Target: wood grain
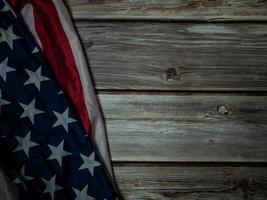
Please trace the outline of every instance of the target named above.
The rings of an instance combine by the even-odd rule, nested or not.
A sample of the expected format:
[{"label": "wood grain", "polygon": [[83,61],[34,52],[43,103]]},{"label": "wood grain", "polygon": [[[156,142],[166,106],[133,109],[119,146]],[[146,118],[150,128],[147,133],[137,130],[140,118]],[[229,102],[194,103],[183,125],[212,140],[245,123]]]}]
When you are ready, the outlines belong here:
[{"label": "wood grain", "polygon": [[77,0],[67,0],[67,2],[75,19],[80,19],[123,20],[184,20],[207,21],[255,20],[260,21],[267,21],[267,2],[263,0],[202,0],[198,1],[194,0],[151,0]]},{"label": "wood grain", "polygon": [[132,200],[140,199],[161,200],[163,199],[170,200],[174,199],[179,200],[232,200],[265,200],[267,197],[267,166],[241,166],[229,165],[219,166],[179,164],[169,164],[165,165],[161,164],[145,164],[147,165],[126,164],[122,165],[115,165],[115,175],[120,189],[125,199]]},{"label": "wood grain", "polygon": [[[190,94],[186,95],[176,94],[157,95],[157,94],[139,94],[100,94],[99,96],[101,105],[106,119],[108,134],[111,150],[111,154],[113,161],[134,161],[184,162],[267,162],[267,136],[266,132],[267,128],[267,96],[263,96],[212,94]],[[225,109],[218,110],[221,105]]]},{"label": "wood grain", "polygon": [[116,179],[124,199],[134,200],[267,200],[267,71],[267,22],[267,7],[267,2],[263,0],[164,0],[67,0],[90,63],[90,67],[106,122],[112,158],[114,165]]},{"label": "wood grain", "polygon": [[88,55],[95,84],[97,89],[142,90],[199,91],[267,91],[267,24],[206,24],[184,23],[144,23],[140,22],[128,23],[124,23],[116,22],[112,23],[102,22],[78,22],[77,26],[84,45]]}]

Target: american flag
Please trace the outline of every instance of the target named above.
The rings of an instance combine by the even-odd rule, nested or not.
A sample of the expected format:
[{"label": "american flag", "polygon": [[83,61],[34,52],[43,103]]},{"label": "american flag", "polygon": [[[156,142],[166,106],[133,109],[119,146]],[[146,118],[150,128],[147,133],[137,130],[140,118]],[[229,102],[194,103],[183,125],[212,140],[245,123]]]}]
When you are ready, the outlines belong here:
[{"label": "american flag", "polygon": [[[67,10],[61,0],[9,0],[11,1],[0,0],[0,104],[1,108],[0,121],[0,163],[5,175],[17,186],[18,192],[17,199],[27,199],[40,200],[44,199],[61,200],[70,199],[83,200],[92,199],[107,200],[116,199],[116,193],[114,187],[114,178],[112,173],[104,127],[86,63],[79,40],[76,34]],[[7,194],[5,200],[12,197]]]}]

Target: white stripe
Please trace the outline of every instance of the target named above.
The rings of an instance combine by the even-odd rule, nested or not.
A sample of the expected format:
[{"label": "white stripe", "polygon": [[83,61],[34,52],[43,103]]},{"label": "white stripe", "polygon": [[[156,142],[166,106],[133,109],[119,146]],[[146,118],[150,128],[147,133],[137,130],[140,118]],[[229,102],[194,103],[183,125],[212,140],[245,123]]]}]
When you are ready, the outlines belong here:
[{"label": "white stripe", "polygon": [[112,180],[114,185],[114,179],[112,171],[109,153],[107,144],[107,138],[105,129],[102,117],[100,112],[99,107],[90,76],[88,68],[80,42],[75,30],[72,24],[72,22],[67,10],[62,2],[57,0],[52,0],[57,10],[61,23],[70,43],[70,44],[77,68],[79,73],[82,86],[85,97],[85,100],[90,119],[92,127],[93,135],[93,139],[95,144],[95,148],[97,148],[98,154],[104,163],[106,168],[108,171],[109,175]]},{"label": "white stripe", "polygon": [[32,8],[31,4],[28,3],[26,4],[25,5],[21,11],[21,15],[23,16],[24,21],[27,25],[38,44],[41,49],[42,47],[42,46],[38,35],[35,28],[34,16],[33,11],[33,6]]}]

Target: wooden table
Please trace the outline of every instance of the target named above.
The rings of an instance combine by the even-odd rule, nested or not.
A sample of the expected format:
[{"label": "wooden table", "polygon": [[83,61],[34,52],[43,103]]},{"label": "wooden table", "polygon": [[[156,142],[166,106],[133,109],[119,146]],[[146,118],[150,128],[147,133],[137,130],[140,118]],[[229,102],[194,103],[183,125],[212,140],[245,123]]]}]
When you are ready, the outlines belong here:
[{"label": "wooden table", "polygon": [[124,199],[131,200],[147,199],[160,200],[267,200],[267,1],[262,0],[119,0],[67,0],[70,9],[88,57],[95,86],[105,118],[113,163],[117,182]]}]

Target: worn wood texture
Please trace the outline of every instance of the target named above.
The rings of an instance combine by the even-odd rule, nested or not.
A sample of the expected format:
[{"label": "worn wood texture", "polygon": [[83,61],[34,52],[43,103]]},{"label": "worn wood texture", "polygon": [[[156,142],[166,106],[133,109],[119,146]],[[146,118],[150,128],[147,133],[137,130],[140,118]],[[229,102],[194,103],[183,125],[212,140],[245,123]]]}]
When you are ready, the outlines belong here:
[{"label": "worn wood texture", "polygon": [[205,91],[267,91],[267,24],[206,24],[184,23],[144,23],[140,22],[128,23],[124,23],[116,22],[112,23],[102,22],[78,22],[77,26],[90,61],[91,68],[97,89],[148,90]]},{"label": "worn wood texture", "polygon": [[113,161],[136,161],[140,162],[144,161],[175,162],[179,161],[199,162],[203,161],[214,162],[267,162],[267,136],[266,132],[267,128],[267,96],[260,96],[215,94],[177,95],[168,94],[164,95],[150,94],[139,94],[100,94],[99,96],[103,111],[105,116]]},{"label": "worn wood texture", "polygon": [[223,166],[201,165],[200,166],[187,164],[153,164],[155,165],[147,164],[128,164],[126,165],[115,165],[115,174],[120,188],[125,199],[134,200],[139,199],[160,200],[164,199],[169,200],[202,200],[206,199],[213,200],[263,200],[267,198],[267,166],[245,166],[227,165]]},{"label": "worn wood texture", "polygon": [[267,7],[267,0],[164,0],[67,0],[90,63],[90,67],[106,122],[111,152],[116,178],[124,199],[131,200],[262,200],[267,199],[267,79],[267,22]]},{"label": "worn wood texture", "polygon": [[74,18],[81,19],[122,20],[130,20],[135,19],[142,20],[146,19],[153,20],[178,20],[215,21],[248,20],[267,21],[267,2],[263,0],[192,0],[149,0],[78,0],[66,0],[72,12]]}]

